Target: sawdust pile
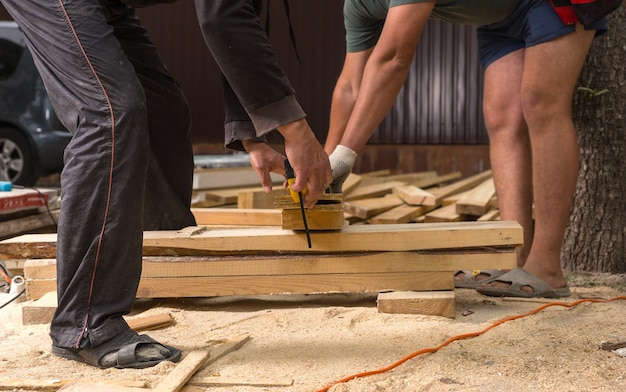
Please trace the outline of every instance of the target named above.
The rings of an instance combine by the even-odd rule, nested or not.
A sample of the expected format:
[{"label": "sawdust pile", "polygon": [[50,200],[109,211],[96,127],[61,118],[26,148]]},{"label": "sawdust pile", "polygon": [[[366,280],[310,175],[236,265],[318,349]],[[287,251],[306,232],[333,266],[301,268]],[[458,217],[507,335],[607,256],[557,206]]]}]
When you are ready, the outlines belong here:
[{"label": "sawdust pile", "polygon": [[[237,298],[213,298],[139,301],[131,318],[168,312],[176,321],[166,328],[145,332],[155,339],[182,349],[184,355],[196,349],[211,349],[234,337],[249,333],[250,339],[243,346],[200,370],[195,377],[209,377],[215,382],[208,390],[230,392],[316,392],[341,378],[386,367],[422,349],[435,347],[454,336],[481,331],[499,320],[531,311],[548,302],[513,300],[485,297],[472,290],[462,289],[456,292],[456,318],[378,313],[375,295],[340,295]],[[501,324],[479,336],[455,341],[436,352],[416,356],[384,373],[360,378],[333,386],[331,392],[406,391],[606,391],[626,391],[626,358],[606,348],[606,344],[626,342],[626,300],[595,303],[585,302],[573,307],[551,306],[535,314]],[[14,381],[14,387],[1,387],[0,391],[55,390],[49,386],[60,380],[143,382],[148,389],[156,386],[176,365],[168,362],[143,370],[101,370],[55,357],[49,350],[48,325],[21,325],[21,308],[26,302],[17,302],[0,309],[0,381],[6,385]],[[569,276],[573,296],[563,302],[570,303],[581,298],[612,298],[626,295],[626,275],[585,274]]]}]

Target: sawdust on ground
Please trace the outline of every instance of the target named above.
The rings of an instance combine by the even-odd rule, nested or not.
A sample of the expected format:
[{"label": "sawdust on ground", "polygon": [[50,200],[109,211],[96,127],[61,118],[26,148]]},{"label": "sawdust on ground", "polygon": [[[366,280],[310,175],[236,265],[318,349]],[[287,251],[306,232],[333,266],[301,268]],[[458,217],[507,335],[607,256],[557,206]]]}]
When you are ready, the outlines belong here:
[{"label": "sawdust on ground", "polygon": [[[138,301],[131,317],[140,317],[169,312],[176,322],[166,328],[145,332],[155,339],[182,349],[184,355],[193,350],[215,348],[220,342],[247,333],[251,338],[242,347],[200,370],[197,376],[212,376],[217,380],[236,380],[239,385],[211,386],[208,390],[220,392],[318,392],[337,380],[363,372],[385,368],[420,350],[435,347],[455,336],[482,331],[499,320],[533,311],[546,302],[511,300],[482,296],[469,288],[456,291],[456,319],[433,316],[377,313],[375,295],[268,296],[249,298],[210,298]],[[626,358],[613,351],[602,349],[603,343],[626,342],[626,300],[608,302],[584,302],[572,307],[551,306],[529,316],[503,323],[478,336],[455,341],[435,352],[415,356],[385,373],[362,377],[330,387],[330,392],[416,391],[626,391]],[[0,308],[0,380],[27,382],[54,380],[79,380],[89,382],[108,380],[130,380],[145,381],[148,388],[156,386],[176,365],[171,363],[162,363],[152,368],[138,370],[98,369],[51,355],[47,325],[22,326],[21,319],[23,301]],[[562,302],[570,303],[581,298],[613,298],[626,295],[626,275],[593,274],[585,273],[568,275],[573,295]],[[0,389],[4,391],[23,391],[23,388]],[[265,382],[266,386],[252,386],[259,381]]]}]

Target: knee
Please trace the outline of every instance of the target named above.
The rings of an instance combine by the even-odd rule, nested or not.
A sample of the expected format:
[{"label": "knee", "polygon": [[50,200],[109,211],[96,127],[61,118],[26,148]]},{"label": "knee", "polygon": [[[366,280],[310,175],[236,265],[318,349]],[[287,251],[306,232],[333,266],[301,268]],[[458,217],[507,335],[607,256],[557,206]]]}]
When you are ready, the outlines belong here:
[{"label": "knee", "polygon": [[555,125],[571,122],[571,95],[561,94],[554,94],[550,88],[528,88],[522,92],[522,111],[525,120],[531,130],[537,130],[549,128]]},{"label": "knee", "polygon": [[501,102],[485,102],[483,106],[483,114],[486,128],[490,139],[498,138],[502,135],[513,136],[518,133],[525,133],[526,128],[523,115],[519,105],[508,104]]}]

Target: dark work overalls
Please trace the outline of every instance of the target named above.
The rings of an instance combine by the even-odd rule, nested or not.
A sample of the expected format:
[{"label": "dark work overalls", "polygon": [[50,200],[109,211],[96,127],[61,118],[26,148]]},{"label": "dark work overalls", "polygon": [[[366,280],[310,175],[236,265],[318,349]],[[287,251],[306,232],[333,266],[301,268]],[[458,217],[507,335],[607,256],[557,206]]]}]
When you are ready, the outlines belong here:
[{"label": "dark work overalls", "polygon": [[50,335],[55,346],[70,348],[96,346],[129,328],[122,316],[131,310],[140,278],[143,230],[176,229],[196,224],[189,209],[193,171],[193,156],[190,135],[190,115],[187,102],[177,83],[173,80],[131,7],[113,0],[107,1],[105,6],[98,0],[1,0],[24,34],[58,116],[73,136],[65,152],[65,165],[61,175],[62,205],[59,219],[57,247],[57,285],[59,304],[51,324]]},{"label": "dark work overalls", "polygon": [[240,140],[247,139],[263,140],[263,135],[284,124],[304,118],[306,115],[296,99],[294,90],[278,63],[259,16],[262,6],[262,0],[195,0],[196,11],[200,27],[206,43],[221,70],[224,77],[225,141],[226,146],[233,149],[242,149]]}]

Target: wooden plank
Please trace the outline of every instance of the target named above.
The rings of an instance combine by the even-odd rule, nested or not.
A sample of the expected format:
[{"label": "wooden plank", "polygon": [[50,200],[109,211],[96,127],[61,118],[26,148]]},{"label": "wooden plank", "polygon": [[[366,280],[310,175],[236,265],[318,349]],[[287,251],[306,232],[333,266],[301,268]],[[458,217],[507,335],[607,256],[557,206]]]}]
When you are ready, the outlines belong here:
[{"label": "wooden plank", "polygon": [[372,224],[388,224],[407,223],[412,222],[420,216],[432,210],[435,207],[427,206],[417,206],[405,205],[403,204],[382,213],[373,216],[368,222]]},{"label": "wooden plank", "polygon": [[438,201],[436,197],[431,193],[415,186],[406,184],[408,185],[395,186],[392,190],[393,194],[397,196],[401,199],[406,203],[410,205],[417,206],[436,206]]},{"label": "wooden plank", "polygon": [[456,208],[457,213],[463,215],[467,215],[482,216],[490,209],[495,206],[493,204],[495,193],[496,195],[495,185],[492,177],[479,184],[457,201]]},{"label": "wooden plank", "polygon": [[156,387],[151,390],[154,392],[178,392],[187,382],[206,362],[209,358],[211,352],[203,350],[194,350],[185,356],[176,366]]},{"label": "wooden plank", "polygon": [[289,195],[289,191],[287,189],[280,187],[275,187],[269,192],[265,192],[263,189],[259,190],[246,190],[238,192],[237,203],[238,209],[273,209],[275,198],[280,196]]},{"label": "wooden plank", "polygon": [[5,238],[31,231],[51,226],[55,226],[58,221],[59,215],[59,210],[54,210],[49,213],[47,211],[19,218],[4,221],[0,223],[0,238]]},{"label": "wooden plank", "polygon": [[[315,209],[315,207],[311,209],[304,209],[307,225],[309,231],[330,230],[340,230],[344,225],[343,211],[340,204],[334,208]],[[282,223],[282,228],[288,230],[305,230],[305,228],[301,209],[286,209],[281,211]]]},{"label": "wooden plank", "polygon": [[432,193],[439,199],[442,199],[451,195],[459,193],[473,188],[479,184],[486,180],[492,176],[491,169],[467,178],[463,180],[458,181],[446,186],[440,188],[429,190]]},{"label": "wooden plank", "polygon": [[[250,335],[246,333],[243,333],[232,338],[222,341],[220,345],[210,350],[210,355],[209,359],[205,362],[205,366],[208,366],[226,355],[238,349],[244,345],[250,339]],[[193,378],[189,381],[192,383]]]},{"label": "wooden plank", "polygon": [[[463,269],[503,269],[514,268],[516,263],[516,248],[486,248],[482,249],[447,250],[432,252],[428,251],[420,252],[406,251],[394,252],[350,253],[338,255],[328,255],[306,254],[272,256],[182,257],[143,257],[141,278],[164,278],[213,276],[226,278],[240,276],[266,275],[271,276],[302,274],[307,275],[399,272],[442,271],[454,272]],[[25,282],[56,278],[56,260],[27,260],[25,268]]]},{"label": "wooden plank", "polygon": [[[73,379],[28,379],[26,380],[0,380],[0,390],[7,390],[11,391],[24,390],[34,390],[42,392],[56,391],[58,390],[67,391],[69,390],[78,391],[78,389],[72,388],[63,389],[64,386],[78,383],[90,383],[83,380]],[[115,392],[117,387],[124,387],[126,392],[130,388],[135,388],[132,390],[142,391],[146,392],[146,389],[139,389],[146,387],[147,382],[138,380],[102,380],[94,381],[88,386],[99,383],[100,389],[95,390]],[[81,392],[90,391],[92,389],[86,389]]]},{"label": "wooden plank", "polygon": [[265,379],[257,379],[251,380],[243,378],[238,378],[218,376],[197,377],[197,376],[188,382],[191,384],[206,387],[242,386],[257,387],[288,387],[293,385],[293,379],[287,380]]},{"label": "wooden plank", "polygon": [[456,210],[456,203],[433,210],[425,215],[425,223],[446,222],[458,222],[466,220],[466,216],[458,213]]},{"label": "wooden plank", "polygon": [[353,190],[357,188],[362,179],[362,176],[352,173],[351,172],[345,181],[342,185],[342,194],[346,195],[353,191]]},{"label": "wooden plank", "polygon": [[451,318],[455,318],[455,295],[454,291],[435,291],[427,292],[401,291],[380,293],[377,299],[378,313],[405,314],[436,315]]},{"label": "wooden plank", "polygon": [[[319,196],[319,198],[317,202],[313,209],[321,209],[328,208],[335,209],[341,205],[343,200],[342,194],[338,193],[324,193]],[[300,205],[299,202],[294,202],[293,198],[289,195],[276,197],[274,202],[273,207],[277,209],[300,209]]]},{"label": "wooden plank", "polygon": [[477,221],[494,221],[500,219],[500,210],[498,209],[494,209],[489,211],[477,219]]},{"label": "wooden plank", "polygon": [[379,183],[371,185],[363,186],[358,187],[348,194],[343,196],[345,201],[353,201],[372,198],[381,197],[386,195],[392,192],[393,187],[406,184],[406,183],[398,181],[389,181],[387,182]]},{"label": "wooden plank", "polygon": [[462,173],[458,171],[442,175],[433,177],[429,177],[415,181],[411,182],[410,184],[420,188],[426,188],[442,184],[462,177]]},{"label": "wooden plank", "polygon": [[387,195],[389,196],[366,199],[361,199],[344,202],[344,210],[353,215],[363,219],[367,219],[403,204],[402,200],[396,196],[392,195]]},{"label": "wooden plank", "polygon": [[[261,275],[256,276],[202,277],[183,277],[141,278],[136,298],[172,298],[226,296],[237,296],[271,294],[308,294],[358,292],[376,292],[390,290],[449,290],[453,288],[452,273],[447,271],[439,272],[407,272],[381,273],[327,274],[313,275],[309,274],[293,275],[265,276]],[[37,299],[56,288],[56,279],[41,279],[27,281],[27,293],[29,299]]]},{"label": "wooden plank", "polygon": [[[31,304],[25,304],[22,308],[22,324],[27,325],[46,324],[50,323],[57,307],[57,295],[56,291],[50,291],[35,301]],[[154,314],[156,315],[133,317],[135,318],[124,317],[131,329],[138,331],[152,330],[170,325],[173,321],[172,315],[168,313]]]},{"label": "wooden plank", "polygon": [[192,208],[191,211],[195,217],[197,225],[214,225],[227,224],[237,226],[280,226],[282,223],[281,213],[279,210],[271,209],[227,208]]},{"label": "wooden plank", "polygon": [[[312,255],[236,257],[218,258],[214,257],[178,258],[144,258],[139,296],[148,298],[165,296],[178,297],[195,296],[264,294],[293,292],[306,293],[310,290],[317,292],[363,290],[358,279],[371,279],[364,285],[371,285],[370,289],[375,291],[375,285],[388,278],[391,273],[398,275],[390,278],[391,283],[409,284],[412,290],[426,290],[426,285],[422,280],[428,272],[442,272],[450,278],[455,271],[465,269],[510,269],[516,266],[516,248],[501,249],[466,250],[450,253],[446,251],[421,253],[415,252],[391,252],[338,256]],[[56,270],[51,260],[29,260],[24,267],[28,299],[37,299],[49,292],[56,290]],[[443,287],[427,286],[434,290],[448,290],[450,282],[446,277],[443,281]],[[416,280],[417,285],[401,281],[403,277]]]},{"label": "wooden plank", "polygon": [[31,304],[24,304],[22,308],[22,324],[25,325],[46,324],[50,322],[57,307],[57,295],[56,291],[51,291],[39,298]]},{"label": "wooden plank", "polygon": [[[194,170],[193,179],[193,190],[209,189],[213,189],[242,187],[259,186],[260,180],[255,170],[249,166],[244,167],[228,167],[218,168],[198,169]],[[284,177],[275,173],[270,173],[271,180],[275,184],[282,184]]]},{"label": "wooden plank", "polygon": [[[355,225],[345,226],[339,231],[316,233],[316,240],[313,249],[309,249],[305,234],[279,228],[243,228],[188,231],[144,231],[143,249],[146,256],[170,255],[190,255],[201,256],[203,251],[207,254],[229,254],[246,253],[263,251],[269,254],[323,252],[327,253],[338,252],[396,251],[446,249],[497,246],[511,246],[516,247],[522,244],[522,228],[516,221],[497,221],[493,222],[470,222],[417,224]],[[56,234],[28,234],[0,241],[0,256],[10,259],[25,258],[56,258]]]}]

